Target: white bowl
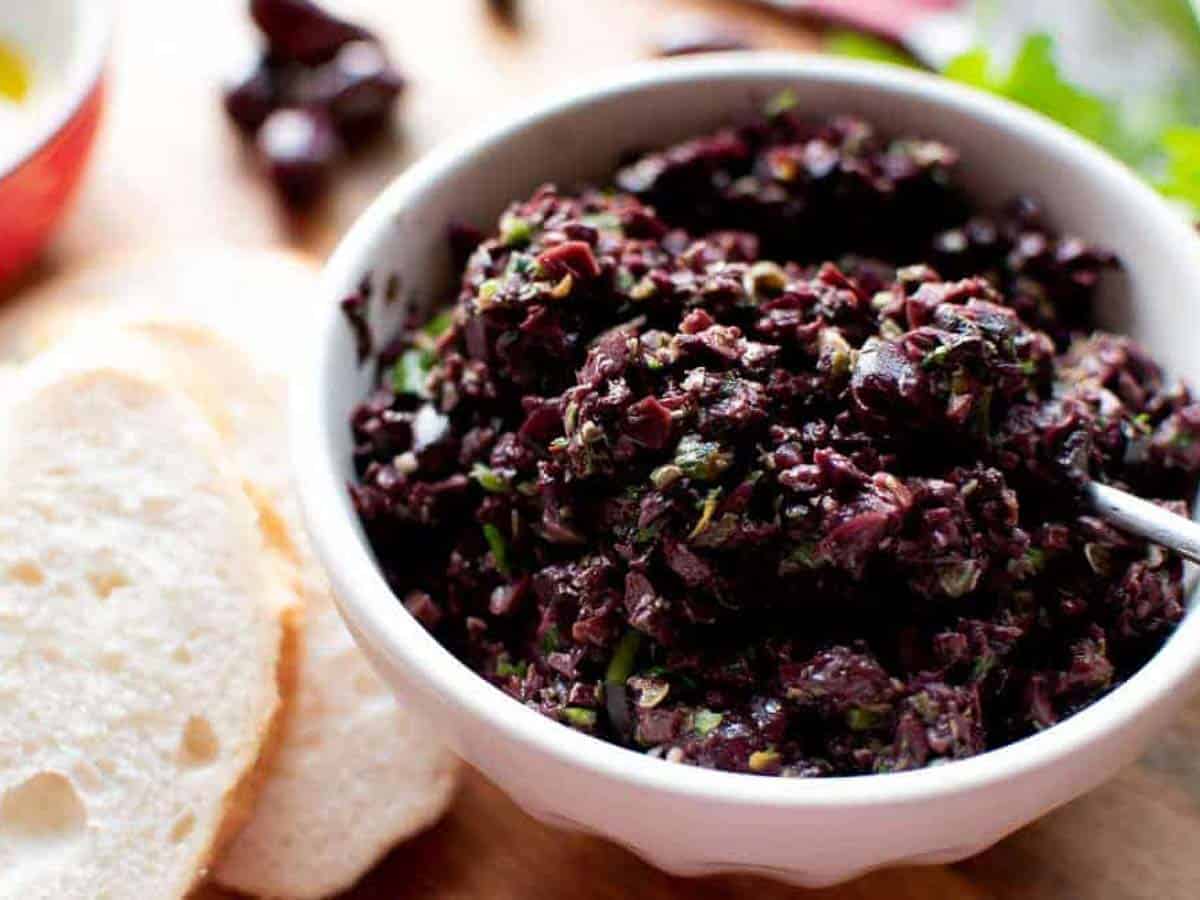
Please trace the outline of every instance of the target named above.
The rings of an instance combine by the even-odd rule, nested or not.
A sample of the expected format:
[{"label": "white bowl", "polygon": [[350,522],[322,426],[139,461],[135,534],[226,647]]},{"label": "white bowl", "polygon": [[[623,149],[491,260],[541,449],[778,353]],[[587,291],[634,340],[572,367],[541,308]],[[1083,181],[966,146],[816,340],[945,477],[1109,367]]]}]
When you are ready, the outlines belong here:
[{"label": "white bowl", "polygon": [[[348,415],[372,386],[370,371],[356,364],[354,340],[337,306],[369,272],[378,287],[393,270],[402,274],[406,298],[435,303],[453,295],[445,226],[452,218],[490,224],[504,205],[548,179],[569,183],[610,172],[622,151],[681,139],[753,112],[766,97],[789,86],[806,112],[861,114],[888,130],[939,137],[961,149],[961,175],[985,204],[997,204],[1020,191],[1043,197],[1057,226],[1115,249],[1125,263],[1125,274],[1103,300],[1105,324],[1135,334],[1177,373],[1200,385],[1200,357],[1193,352],[1200,318],[1200,243],[1179,215],[1119,163],[1033,113],[927,75],[818,57],[732,55],[631,67],[614,79],[567,93],[491,130],[434,152],[395,181],[357,222],[330,260],[323,277],[323,302],[310,340],[299,349],[292,413],[294,462],[311,534],[351,629],[383,675],[437,721],[460,754],[539,819],[609,837],[674,873],[753,872],[811,886],[837,882],[876,867],[901,863],[946,863],[977,853],[1021,826],[1097,785],[1131,760],[1186,700],[1200,664],[1200,618],[1190,614],[1159,654],[1127,683],[1090,708],[1045,732],[975,758],[921,771],[849,778],[787,780],[711,771],[661,761],[579,734],[511,700],[456,660],[405,612],[380,575],[346,494],[352,471]],[[377,300],[370,313],[375,335],[390,335],[405,305]]]}]

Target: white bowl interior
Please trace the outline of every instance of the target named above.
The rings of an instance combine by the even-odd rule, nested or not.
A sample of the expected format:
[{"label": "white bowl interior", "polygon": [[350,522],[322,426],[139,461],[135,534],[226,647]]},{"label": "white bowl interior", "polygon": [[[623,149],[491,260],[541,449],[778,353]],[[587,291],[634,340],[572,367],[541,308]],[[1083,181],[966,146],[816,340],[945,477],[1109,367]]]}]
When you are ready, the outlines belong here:
[{"label": "white bowl interior", "polygon": [[[314,354],[303,354],[294,419],[297,462],[309,520],[352,627],[377,658],[401,658],[420,671],[435,702],[465,705],[490,725],[609,777],[747,803],[775,804],[815,798],[874,802],[881,796],[911,799],[1004,780],[1069,754],[1106,734],[1161,720],[1162,708],[1200,667],[1200,623],[1191,615],[1152,663],[1110,697],[1041,735],[952,766],[878,779],[837,779],[791,784],[661,764],[579,736],[510,702],[454,661],[406,615],[378,577],[343,487],[352,475],[347,415],[373,385],[370,368],[356,366],[353,336],[334,306],[369,273],[377,289],[369,320],[376,337],[392,334],[408,302],[436,305],[453,295],[445,226],[456,218],[489,228],[505,205],[548,179],[567,184],[610,173],[623,151],[667,143],[752,114],[766,98],[786,87],[795,91],[801,109],[814,115],[848,113],[865,116],[883,129],[944,139],[961,150],[960,176],[984,206],[996,206],[1019,192],[1042,198],[1058,227],[1114,249],[1125,264],[1124,276],[1112,279],[1103,299],[1103,324],[1142,339],[1171,370],[1200,386],[1200,358],[1193,350],[1200,308],[1192,294],[1200,280],[1200,246],[1188,226],[1121,165],[1035,115],[927,77],[844,62],[765,55],[717,60],[685,61],[633,70],[622,80],[564,96],[518,122],[430,155],[389,188],[351,231],[327,267]],[[1061,802],[1106,775],[1075,773],[1042,799],[1043,807]],[[382,287],[393,271],[403,279],[402,302],[382,303]]]},{"label": "white bowl interior", "polygon": [[64,124],[75,107],[98,77],[107,45],[112,14],[111,0],[20,0],[0,4],[0,40],[15,47],[32,71],[32,90],[22,117],[27,123],[20,138],[6,139],[0,146],[0,177],[31,153]]},{"label": "white bowl interior", "polygon": [[58,81],[64,75],[71,60],[78,55],[82,42],[77,13],[78,4],[70,0],[44,0],[38,3],[8,3],[0,12],[0,39],[17,47],[33,70],[35,89],[45,81]]}]

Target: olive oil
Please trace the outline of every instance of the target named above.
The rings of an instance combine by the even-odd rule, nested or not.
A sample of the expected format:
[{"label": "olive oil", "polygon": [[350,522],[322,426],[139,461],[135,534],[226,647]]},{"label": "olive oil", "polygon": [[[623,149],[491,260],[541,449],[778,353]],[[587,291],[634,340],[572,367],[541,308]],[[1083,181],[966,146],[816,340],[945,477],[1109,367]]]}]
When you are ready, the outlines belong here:
[{"label": "olive oil", "polygon": [[15,102],[22,102],[29,95],[31,84],[30,69],[21,53],[10,43],[0,38],[0,100]]}]

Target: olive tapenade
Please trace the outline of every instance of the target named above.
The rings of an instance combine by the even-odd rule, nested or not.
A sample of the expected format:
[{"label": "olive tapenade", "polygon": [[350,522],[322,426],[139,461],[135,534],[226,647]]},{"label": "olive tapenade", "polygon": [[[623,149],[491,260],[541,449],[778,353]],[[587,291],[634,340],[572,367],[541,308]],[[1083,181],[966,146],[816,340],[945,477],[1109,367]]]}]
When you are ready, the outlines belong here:
[{"label": "olive tapenade", "polygon": [[1020,198],[1001,214],[976,209],[955,180],[957,152],[936,140],[885,137],[859,118],[807,121],[782,98],[764,118],[644,155],[617,171],[610,186],[565,192],[548,185],[505,211],[490,237],[474,236],[453,308],[407,328],[378,352],[379,388],[352,413],[357,477],[350,492],[384,574],[403,605],[464,662],[510,696],[572,728],[667,759],[725,770],[792,776],[893,772],[971,756],[1051,726],[1110,691],[1159,649],[1184,614],[1181,560],[1096,518],[1081,499],[1086,479],[1101,479],[1185,511],[1200,475],[1200,406],[1130,339],[1092,330],[1095,285],[1117,262],[1108,252],[1050,229],[1034,201]]}]

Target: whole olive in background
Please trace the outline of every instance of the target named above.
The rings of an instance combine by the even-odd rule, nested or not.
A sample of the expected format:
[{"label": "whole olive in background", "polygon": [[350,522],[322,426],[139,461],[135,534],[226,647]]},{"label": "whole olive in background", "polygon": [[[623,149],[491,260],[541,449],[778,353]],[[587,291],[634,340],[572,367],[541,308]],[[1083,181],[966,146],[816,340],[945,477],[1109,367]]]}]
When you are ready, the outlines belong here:
[{"label": "whole olive in background", "polygon": [[224,105],[230,118],[245,136],[252,137],[279,103],[279,92],[271,63],[265,59],[257,60],[252,68],[229,86],[224,93]]},{"label": "whole olive in background", "polygon": [[370,34],[366,29],[333,16],[308,0],[251,0],[250,7],[251,16],[269,42],[273,50],[284,58],[309,65],[317,64],[329,60],[345,43],[368,38]]},{"label": "whole olive in background", "polygon": [[334,127],[348,144],[383,127],[405,82],[391,66],[380,45],[376,41],[360,40],[343,45],[332,60],[320,67],[316,76],[321,86],[321,100],[328,110]]},{"label": "whole olive in background", "polygon": [[315,201],[327,186],[334,163],[340,153],[341,145],[327,114],[318,110],[284,108],[271,113],[258,132],[256,143],[258,151],[276,188],[285,202],[294,207],[303,207]]},{"label": "whole olive in background", "polygon": [[249,0],[250,14],[267,42],[254,65],[226,88],[223,99],[227,114],[244,137],[255,139],[257,150],[284,202],[296,208],[312,204],[329,184],[337,158],[385,130],[405,82],[376,37],[364,27],[338,19],[308,0]]}]

